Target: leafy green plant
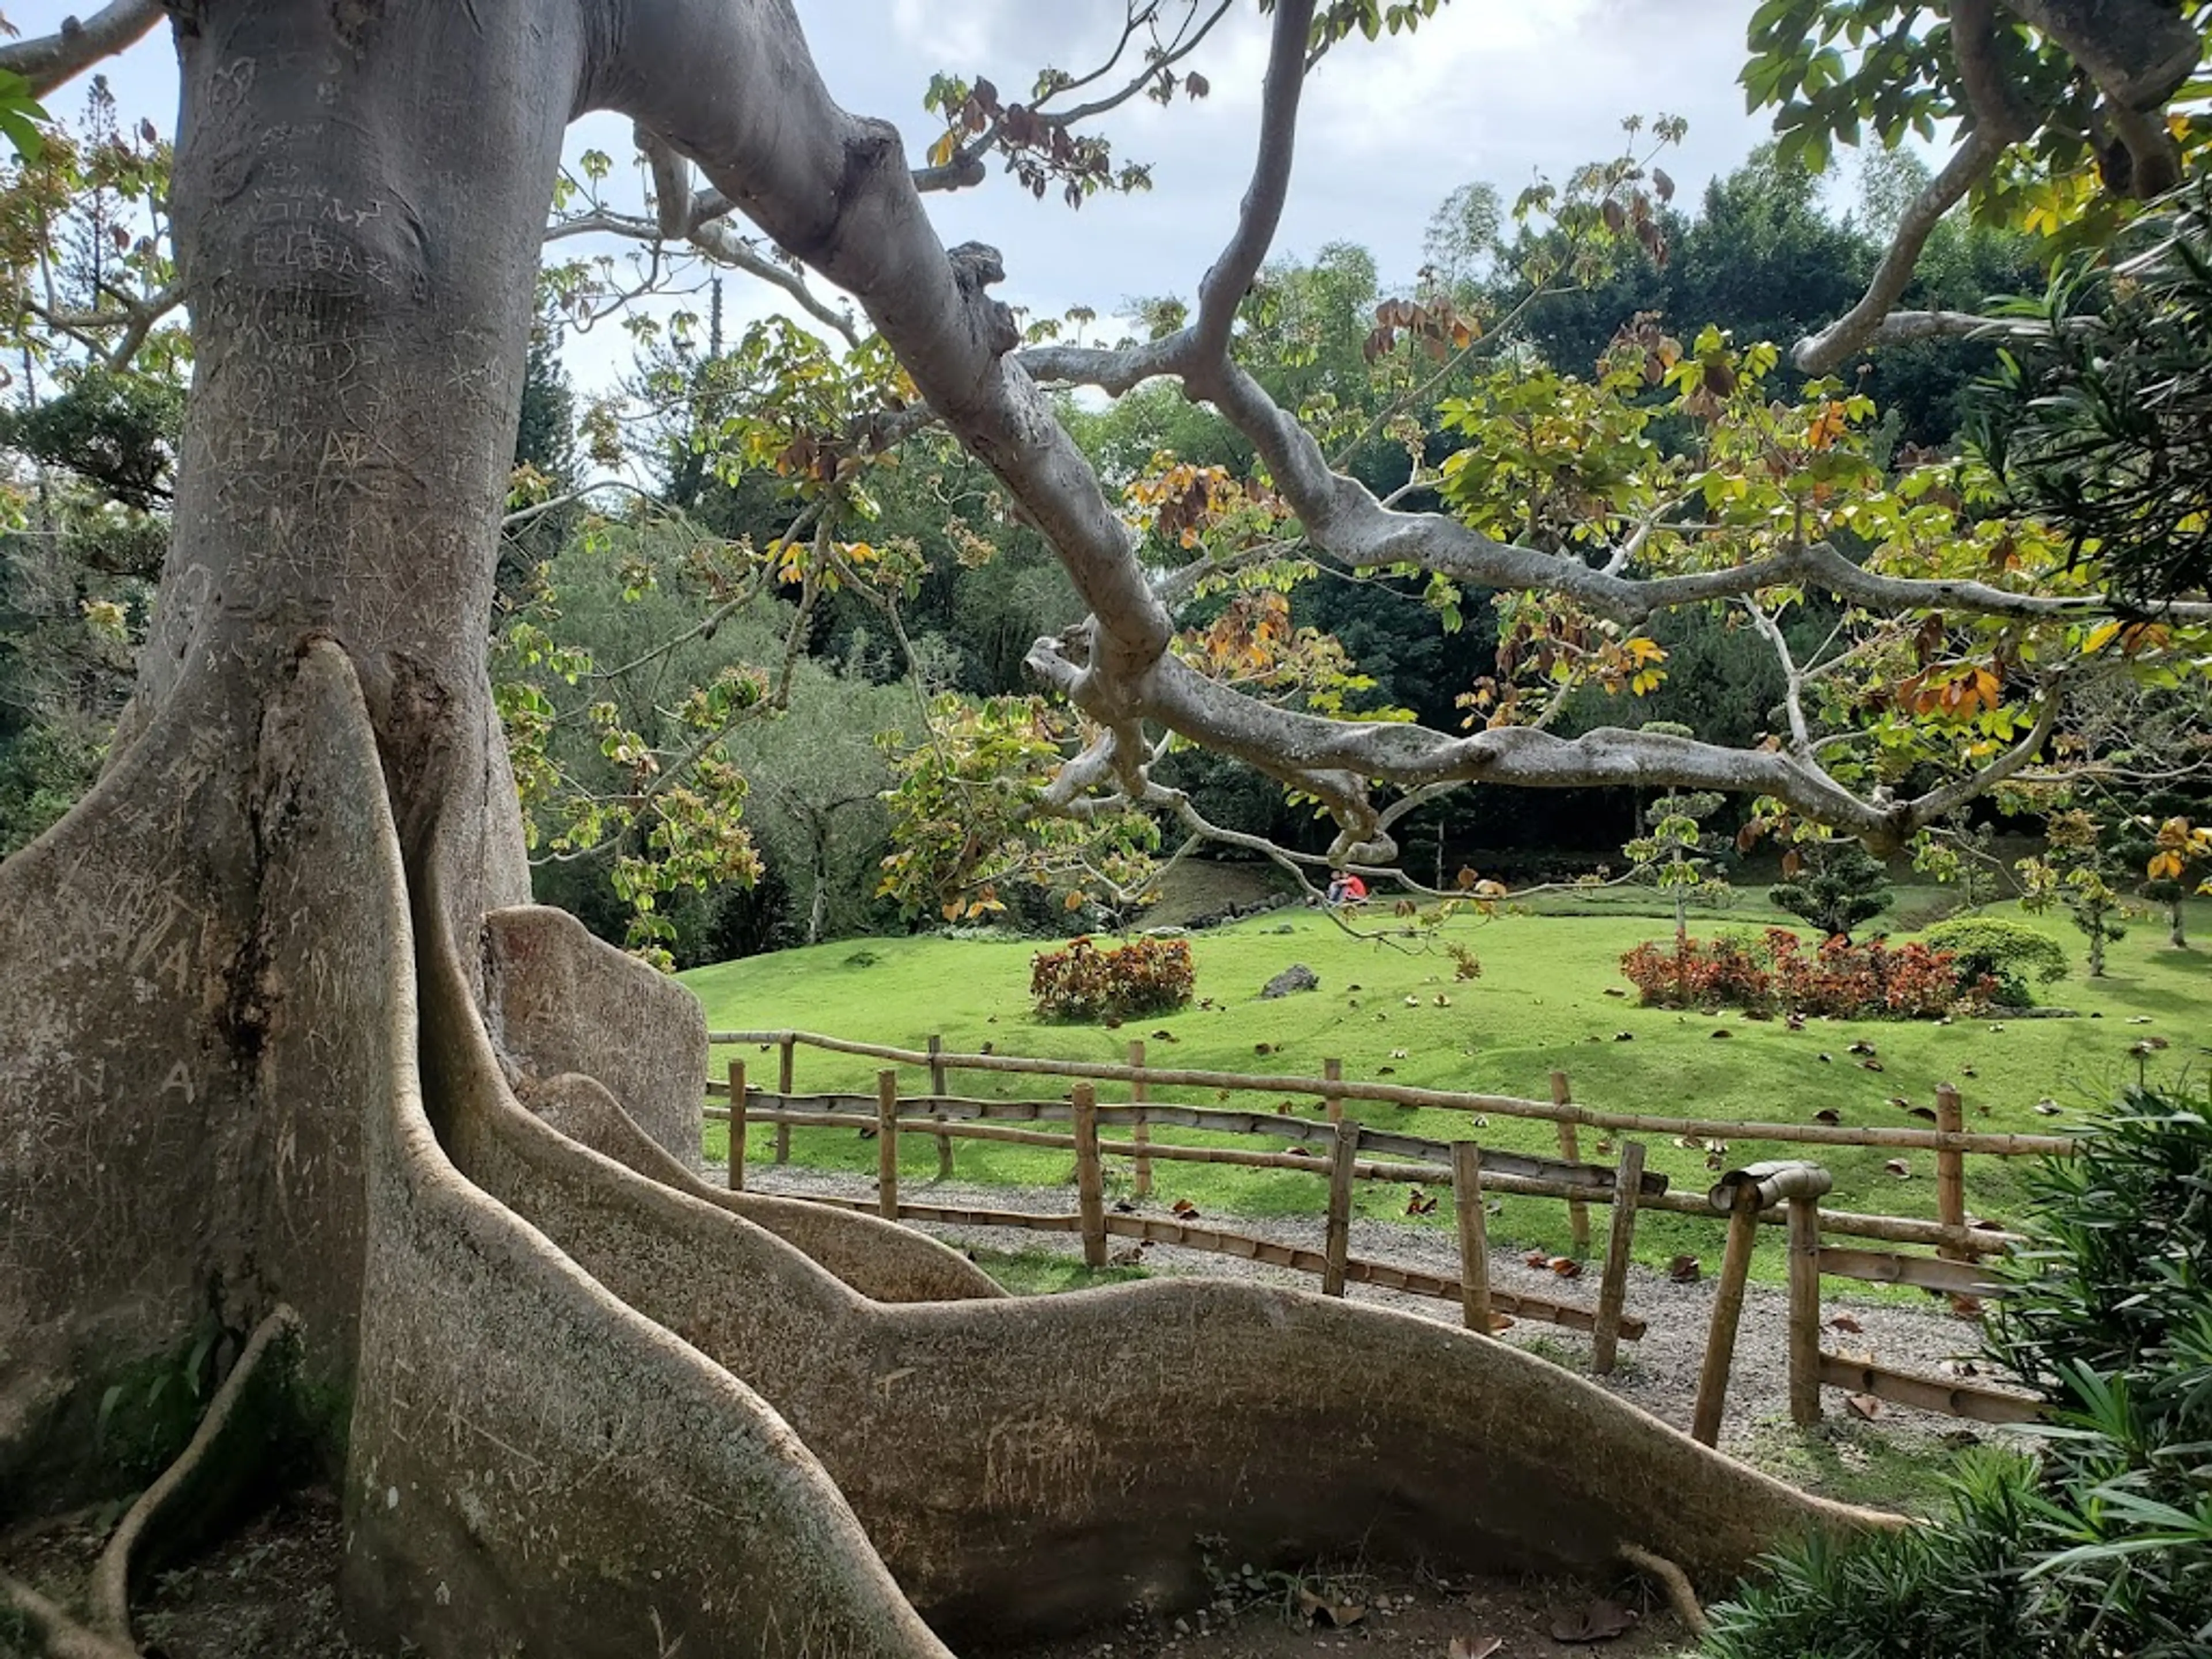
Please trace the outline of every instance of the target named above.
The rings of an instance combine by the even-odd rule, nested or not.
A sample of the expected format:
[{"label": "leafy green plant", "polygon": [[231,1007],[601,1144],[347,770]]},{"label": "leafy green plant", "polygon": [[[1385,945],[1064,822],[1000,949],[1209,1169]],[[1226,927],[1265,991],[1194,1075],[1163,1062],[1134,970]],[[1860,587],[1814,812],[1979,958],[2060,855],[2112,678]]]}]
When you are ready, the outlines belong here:
[{"label": "leafy green plant", "polygon": [[1992,1356],[2033,1384],[2049,1404],[2040,1460],[1978,1460],[1956,1477],[1949,1514],[1933,1525],[1848,1542],[1809,1542],[1770,1560],[1766,1577],[1715,1613],[1707,1652],[1719,1659],[1859,1659],[1928,1654],[2020,1659],[2066,1656],[2182,1659],[2212,1648],[2212,1118],[2162,1096],[2136,1089],[2095,1125],[2075,1158],[2049,1162],[2034,1178],[2033,1246],[2008,1265],[2014,1293],[2001,1305],[1988,1341]]},{"label": "leafy green plant", "polygon": [[2064,977],[2069,967],[2064,950],[2057,941],[2033,927],[1990,917],[1968,917],[1945,922],[1927,930],[1922,939],[1929,948],[1950,953],[1967,984],[1985,978],[1995,983],[1993,1000],[2007,1006],[2025,1007],[2033,1003],[2032,984],[2051,984]]},{"label": "leafy green plant", "polygon": [[1856,842],[1815,842],[1793,852],[1792,856],[1802,860],[1796,871],[1785,870],[1787,879],[1769,890],[1771,903],[1818,927],[1825,936],[1849,937],[1853,928],[1890,907],[1893,891],[1884,866]]}]

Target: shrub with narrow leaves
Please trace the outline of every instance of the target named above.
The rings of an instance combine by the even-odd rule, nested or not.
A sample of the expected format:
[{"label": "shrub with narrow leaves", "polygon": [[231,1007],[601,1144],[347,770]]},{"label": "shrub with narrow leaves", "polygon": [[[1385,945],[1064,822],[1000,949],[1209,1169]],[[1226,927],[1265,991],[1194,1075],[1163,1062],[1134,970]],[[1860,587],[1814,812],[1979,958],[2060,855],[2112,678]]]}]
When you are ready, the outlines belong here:
[{"label": "shrub with narrow leaves", "polygon": [[2075,1158],[2050,1160],[2032,1179],[2031,1246],[2002,1267],[2015,1285],[1990,1329],[1990,1353],[2042,1395],[2049,1419],[2037,1459],[1985,1450],[1953,1477],[1948,1512],[1926,1526],[1840,1541],[1810,1539],[1771,1558],[1733,1602],[1712,1608],[1711,1659],[1889,1659],[1928,1654],[1964,1659],[2197,1659],[2212,1651],[2212,1119],[2201,1106],[2134,1090],[2093,1127]]},{"label": "shrub with narrow leaves", "polygon": [[1066,1021],[1116,1020],[1166,1012],[1188,1005],[1194,988],[1194,965],[1188,941],[1139,937],[1116,947],[1102,949],[1089,937],[1079,937],[1059,951],[1040,952],[1032,958],[1031,994],[1040,1018]]}]

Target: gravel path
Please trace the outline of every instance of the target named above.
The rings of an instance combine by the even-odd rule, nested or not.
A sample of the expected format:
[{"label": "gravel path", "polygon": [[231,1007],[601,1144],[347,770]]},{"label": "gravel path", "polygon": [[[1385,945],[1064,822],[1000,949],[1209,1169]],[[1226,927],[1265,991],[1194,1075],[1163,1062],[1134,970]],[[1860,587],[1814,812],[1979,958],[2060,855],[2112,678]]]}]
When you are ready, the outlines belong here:
[{"label": "gravel path", "polygon": [[[1617,1373],[1599,1382],[1616,1394],[1686,1431],[1690,1425],[1716,1285],[1711,1275],[1685,1285],[1636,1265],[1627,1282],[1626,1310],[1648,1322],[1644,1337],[1622,1345]],[[1945,1362],[1977,1357],[1979,1329],[1930,1301],[1926,1309],[1837,1293],[1838,1280],[1824,1282],[1824,1316],[1844,1316],[1863,1328],[1856,1332],[1825,1330],[1823,1346],[1934,1376],[1944,1375]],[[1753,1284],[1747,1289],[1720,1441],[1723,1449],[1748,1455],[1757,1431],[1786,1421],[1786,1296],[1780,1288]],[[1449,1230],[1354,1218],[1350,1254],[1455,1279],[1458,1270],[1456,1236]],[[1149,1273],[1237,1279],[1314,1291],[1319,1281],[1310,1274],[1220,1254],[1156,1244],[1145,1247],[1140,1259]],[[948,1182],[915,1185],[902,1194],[915,1204],[1064,1214],[1073,1206],[1072,1191]],[[1596,1300],[1596,1268],[1570,1282],[1527,1264],[1517,1251],[1494,1247],[1490,1270],[1493,1286],[1587,1306]],[[873,1198],[874,1182],[862,1176],[757,1164],[747,1170],[749,1190],[769,1194]],[[963,1249],[1080,1254],[1074,1234],[912,1222],[912,1225]],[[1311,1249],[1322,1246],[1319,1217],[1209,1216],[1199,1224]],[[1587,1373],[1590,1344],[1587,1334],[1524,1318],[1502,1337]],[[1457,1304],[1356,1283],[1347,1288],[1349,1297],[1455,1324],[1461,1319]],[[1879,1422],[1892,1435],[1929,1439],[1982,1426],[1885,1403]],[[1829,1389],[1823,1405],[1832,1415],[1845,1409],[1843,1395]],[[718,1185],[726,1174],[718,1164],[703,1172]],[[1143,1209],[1170,1219],[1164,1206]]]}]

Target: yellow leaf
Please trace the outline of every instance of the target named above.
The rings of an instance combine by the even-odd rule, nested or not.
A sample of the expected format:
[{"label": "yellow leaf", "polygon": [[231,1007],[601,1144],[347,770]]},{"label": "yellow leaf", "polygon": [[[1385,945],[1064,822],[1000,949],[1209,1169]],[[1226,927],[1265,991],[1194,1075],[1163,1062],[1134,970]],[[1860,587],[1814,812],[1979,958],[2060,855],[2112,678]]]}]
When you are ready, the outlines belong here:
[{"label": "yellow leaf", "polygon": [[953,158],[957,145],[957,134],[949,129],[932,147],[927,156],[932,167],[942,167],[949,164]]}]

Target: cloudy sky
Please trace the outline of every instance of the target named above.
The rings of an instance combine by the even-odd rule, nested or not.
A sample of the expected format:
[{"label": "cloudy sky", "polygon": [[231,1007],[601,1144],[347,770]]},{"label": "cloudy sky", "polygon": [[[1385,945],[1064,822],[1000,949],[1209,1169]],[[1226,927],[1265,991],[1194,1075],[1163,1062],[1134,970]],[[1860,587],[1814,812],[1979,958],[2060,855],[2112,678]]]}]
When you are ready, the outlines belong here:
[{"label": "cloudy sky", "polygon": [[[1751,0],[1452,0],[1413,37],[1348,42],[1330,55],[1308,88],[1291,199],[1275,251],[1305,257],[1330,240],[1357,240],[1375,251],[1387,283],[1412,278],[1428,217],[1453,187],[1479,179],[1511,195],[1536,176],[1620,153],[1622,116],[1666,113],[1688,118],[1688,141],[1664,163],[1687,192],[1736,165],[1765,135],[1765,118],[1747,116],[1736,81]],[[1080,304],[1109,312],[1133,295],[1192,293],[1231,222],[1250,162],[1267,29],[1256,5],[1243,3],[1189,62],[1212,82],[1212,96],[1164,110],[1139,98],[1108,118],[1117,156],[1153,163],[1154,190],[1134,197],[1096,198],[1077,213],[1050,195],[1041,204],[996,173],[979,190],[934,198],[932,209],[946,245],[975,239],[1001,248],[1009,273],[1002,296],[1044,315]],[[920,103],[933,71],[985,76],[1017,94],[1048,64],[1082,73],[1095,65],[1119,33],[1123,0],[796,0],[826,82],[848,108],[894,120],[917,159],[940,129]],[[176,73],[165,30],[106,67],[126,115],[150,113],[165,133],[173,130]],[[617,335],[608,330],[569,347],[571,369],[586,384],[602,380],[626,354]],[[88,0],[11,0],[8,15],[27,33],[45,33]],[[628,124],[601,115],[576,125],[571,155],[592,144],[628,157]],[[735,319],[769,308],[773,297],[737,281],[726,297]],[[75,110],[78,94],[66,88],[50,101],[59,112]]]}]

